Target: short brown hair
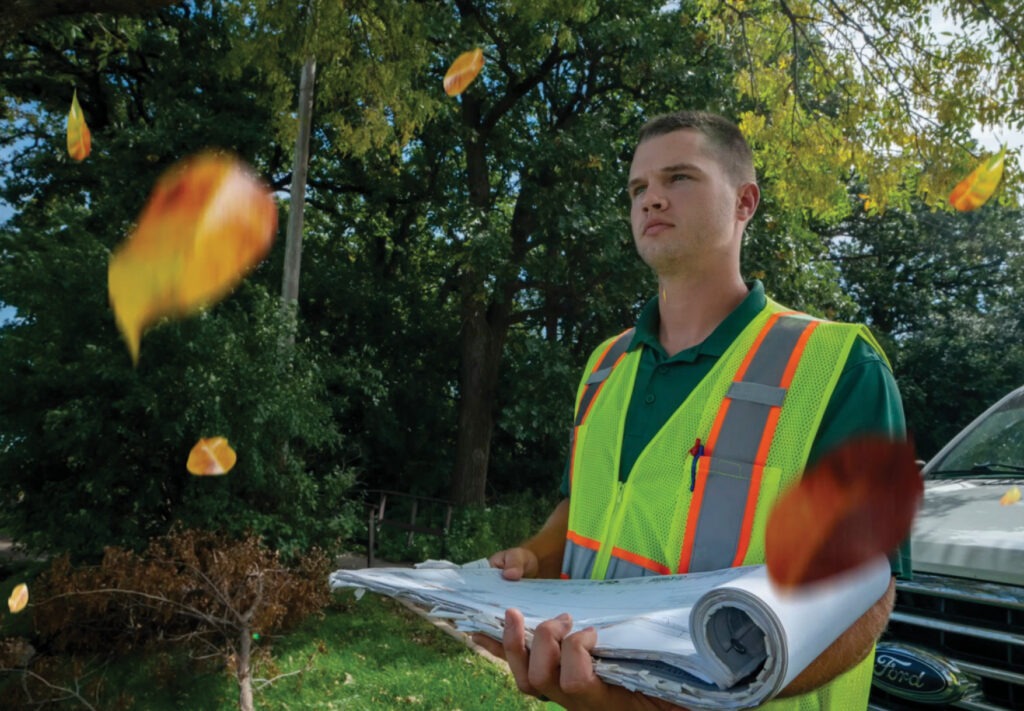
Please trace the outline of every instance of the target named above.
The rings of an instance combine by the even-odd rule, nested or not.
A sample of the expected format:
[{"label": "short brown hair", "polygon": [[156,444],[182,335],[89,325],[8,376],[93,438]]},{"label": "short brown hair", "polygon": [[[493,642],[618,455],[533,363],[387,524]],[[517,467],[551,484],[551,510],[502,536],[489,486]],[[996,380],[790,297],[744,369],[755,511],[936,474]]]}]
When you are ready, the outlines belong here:
[{"label": "short brown hair", "polygon": [[646,140],[671,133],[678,130],[696,130],[706,137],[720,164],[737,184],[756,181],[753,153],[744,136],[733,122],[717,114],[701,111],[684,110],[657,116],[647,121],[641,128],[638,135],[638,145]]}]

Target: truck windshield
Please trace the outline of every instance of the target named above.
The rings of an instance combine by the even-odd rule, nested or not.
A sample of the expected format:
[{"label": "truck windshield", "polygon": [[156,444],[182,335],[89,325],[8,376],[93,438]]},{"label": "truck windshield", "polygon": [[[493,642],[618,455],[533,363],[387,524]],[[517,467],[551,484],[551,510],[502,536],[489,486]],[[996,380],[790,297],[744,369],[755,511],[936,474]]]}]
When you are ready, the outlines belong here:
[{"label": "truck windshield", "polygon": [[980,421],[973,423],[960,441],[937,462],[929,471],[928,477],[961,476],[970,475],[979,476],[1024,477],[1024,389],[1000,404],[998,408],[986,414]]}]

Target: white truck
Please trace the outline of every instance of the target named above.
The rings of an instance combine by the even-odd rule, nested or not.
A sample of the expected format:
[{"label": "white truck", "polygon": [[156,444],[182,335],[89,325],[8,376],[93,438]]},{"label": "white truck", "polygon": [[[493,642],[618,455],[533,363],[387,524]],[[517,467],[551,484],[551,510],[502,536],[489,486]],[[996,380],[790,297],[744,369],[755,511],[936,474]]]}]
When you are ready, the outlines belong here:
[{"label": "white truck", "polygon": [[1024,386],[1001,399],[967,426],[924,466],[925,496],[911,535],[912,580],[898,581],[896,606],[876,654],[870,711],[931,711],[944,708],[983,711],[1024,710],[1024,499],[1016,499],[1024,489]]}]

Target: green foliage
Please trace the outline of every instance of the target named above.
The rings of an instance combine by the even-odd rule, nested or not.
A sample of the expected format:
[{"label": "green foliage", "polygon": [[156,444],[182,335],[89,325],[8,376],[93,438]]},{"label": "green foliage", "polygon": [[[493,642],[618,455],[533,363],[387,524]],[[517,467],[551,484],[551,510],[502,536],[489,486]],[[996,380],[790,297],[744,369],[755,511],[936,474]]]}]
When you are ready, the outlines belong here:
[{"label": "green foliage", "polygon": [[844,286],[857,305],[856,320],[867,322],[881,339],[892,361],[903,398],[908,423],[921,457],[928,458],[977,415],[1005,393],[1024,382],[1024,329],[1018,297],[1024,287],[1024,226],[1020,211],[991,205],[965,215],[930,210],[918,202],[911,211],[891,209],[881,216],[859,212],[836,228],[831,241],[830,258],[841,272]]},{"label": "green foliage", "polygon": [[[733,50],[740,63],[731,80],[746,105],[740,126],[752,142],[761,175],[773,185],[783,211],[833,223],[851,211],[845,196],[846,184],[854,172],[868,184],[864,191],[881,210],[891,205],[908,210],[913,196],[934,207],[942,205],[951,188],[976,164],[980,156],[972,137],[976,125],[987,131],[1002,125],[1024,126],[1024,110],[1018,98],[1024,81],[1024,54],[1020,45],[1021,17],[1009,4],[969,0],[887,1],[868,4],[846,0],[798,0],[781,4],[771,0],[745,0],[724,5],[716,0],[697,0],[698,17],[715,39]],[[1007,172],[1008,196],[1020,188],[1020,173],[1012,168]],[[937,32],[942,16],[950,29]]]},{"label": "green foliage", "polygon": [[[636,128],[653,113],[684,107],[715,110],[740,119],[756,147],[765,200],[744,246],[746,277],[761,278],[774,298],[830,318],[864,317],[893,344],[927,336],[921,319],[908,326],[916,301],[947,303],[941,314],[981,315],[970,298],[994,299],[992,290],[945,286],[966,265],[986,284],[1003,242],[981,247],[969,241],[977,217],[957,215],[963,237],[935,248],[918,239],[930,228],[902,223],[915,194],[939,203],[953,178],[974,165],[966,132],[975,120],[1021,122],[1010,96],[1019,82],[1020,55],[1006,43],[1020,21],[996,7],[999,28],[935,51],[920,19],[930,3],[184,2],[141,18],[82,15],[24,31],[0,56],[2,200],[20,208],[0,231],[0,293],[22,320],[0,330],[0,509],[21,541],[80,554],[97,552],[103,544],[139,545],[175,520],[236,532],[252,527],[286,551],[345,536],[362,526],[348,501],[351,486],[447,495],[457,461],[491,461],[481,498],[499,503],[507,492],[551,492],[558,486],[579,367],[596,343],[629,325],[654,288],[630,241],[623,186]],[[210,144],[236,151],[278,190],[289,183],[298,72],[306,55],[318,58],[297,343],[294,358],[280,359],[274,294],[280,275],[281,244],[236,293],[202,316],[154,328],[143,339],[141,365],[130,370],[103,294],[104,268],[111,249],[128,233],[150,186],[171,162]],[[893,290],[886,269],[859,273],[835,236],[866,216],[847,193],[851,175],[864,176],[856,191],[889,208],[892,243],[916,280]],[[200,435],[228,435],[240,457],[236,471],[222,479],[190,479],[182,469],[187,450]],[[94,155],[73,165],[62,150],[64,113],[73,87],[94,133]],[[452,58],[479,45],[487,57],[483,72],[460,98],[445,97],[439,86]],[[967,25],[981,23],[973,0],[953,9]],[[483,423],[475,440],[459,444],[459,427]],[[889,349],[897,362],[911,363],[903,342]],[[1003,199],[1010,199],[1016,174],[1009,163]]]},{"label": "green foliage", "polygon": [[[535,533],[546,520],[558,502],[557,488],[559,483],[553,482],[541,496],[526,492],[505,495],[486,507],[473,506],[457,507],[453,515],[445,551],[439,537],[416,534],[410,546],[407,533],[383,526],[378,537],[377,557],[385,560],[418,562],[429,559],[447,559],[460,564],[487,557],[499,550],[518,545]],[[430,525],[438,525],[438,521],[432,521]]]}]

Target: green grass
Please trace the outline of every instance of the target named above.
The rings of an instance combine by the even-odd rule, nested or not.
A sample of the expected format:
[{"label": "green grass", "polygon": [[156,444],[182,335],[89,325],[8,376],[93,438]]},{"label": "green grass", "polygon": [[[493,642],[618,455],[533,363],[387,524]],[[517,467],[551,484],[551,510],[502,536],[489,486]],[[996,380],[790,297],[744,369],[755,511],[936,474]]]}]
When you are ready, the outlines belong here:
[{"label": "green grass", "polygon": [[[539,711],[546,705],[519,694],[511,677],[503,670],[395,601],[369,594],[357,602],[351,592],[338,593],[322,618],[312,617],[290,634],[272,639],[262,638],[255,644],[268,653],[256,672],[256,678],[288,674],[255,694],[255,707],[262,710],[344,709],[353,711],[387,709],[486,711],[521,709]],[[81,693],[96,709],[145,709],[153,711],[202,710],[219,711],[237,708],[238,685],[222,659],[192,660],[181,646],[166,644],[156,650],[113,659],[78,660],[76,668],[62,658],[49,667],[35,662],[29,667],[51,682],[69,688],[79,681]],[[3,636],[19,634],[32,638],[27,614],[11,615],[5,611],[0,627]],[[7,566],[0,592],[7,596],[17,582],[29,581],[38,570]],[[0,675],[0,689],[7,687],[3,698],[20,686],[19,672]],[[67,700],[51,708],[66,709],[85,707]]]}]

